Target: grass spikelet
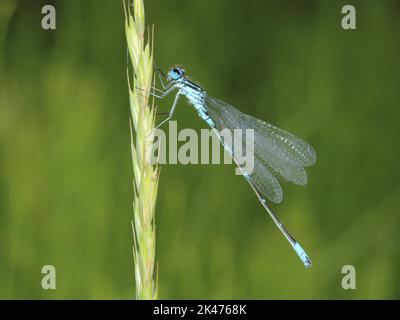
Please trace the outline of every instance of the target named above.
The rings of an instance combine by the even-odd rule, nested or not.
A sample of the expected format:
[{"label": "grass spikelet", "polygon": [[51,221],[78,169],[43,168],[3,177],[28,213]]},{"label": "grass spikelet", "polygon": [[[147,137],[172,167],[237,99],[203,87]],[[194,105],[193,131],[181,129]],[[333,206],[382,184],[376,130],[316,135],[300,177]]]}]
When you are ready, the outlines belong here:
[{"label": "grass spikelet", "polygon": [[128,74],[129,97],[130,103],[130,126],[131,150],[134,180],[133,184],[134,196],[133,205],[134,217],[132,221],[133,239],[133,251],[135,271],[136,293],[136,299],[144,300],[157,299],[158,295],[158,273],[155,258],[156,237],[155,212],[159,174],[158,166],[151,164],[149,155],[153,144],[152,131],[155,124],[154,105],[150,105],[149,95],[152,84],[153,68],[153,50],[151,46],[154,30],[149,31],[146,36],[144,9],[143,0],[133,0],[133,10],[124,3],[125,15],[125,30],[130,62],[133,70],[133,75]]}]

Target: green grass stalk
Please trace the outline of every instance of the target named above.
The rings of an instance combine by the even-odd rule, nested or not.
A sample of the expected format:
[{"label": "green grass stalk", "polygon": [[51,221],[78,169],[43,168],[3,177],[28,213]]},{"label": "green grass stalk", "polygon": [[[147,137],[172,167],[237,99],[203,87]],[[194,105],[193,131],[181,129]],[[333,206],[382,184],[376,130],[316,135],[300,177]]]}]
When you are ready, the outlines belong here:
[{"label": "green grass stalk", "polygon": [[[155,214],[155,208],[158,188],[159,170],[157,166],[150,163],[149,156],[153,144],[152,133],[155,124],[154,105],[150,105],[149,95],[152,84],[153,70],[153,30],[148,32],[146,37],[145,21],[143,0],[133,0],[133,12],[130,6],[125,7],[125,30],[130,62],[133,68],[134,74],[130,76],[128,71],[128,78],[130,105],[130,127],[131,149],[134,177],[133,187],[134,193],[133,207],[134,211],[134,218],[132,222],[133,237],[134,241],[133,245],[136,291],[136,299],[144,300],[158,299],[158,272],[155,260],[156,237]],[[133,79],[131,84],[129,78]]]}]

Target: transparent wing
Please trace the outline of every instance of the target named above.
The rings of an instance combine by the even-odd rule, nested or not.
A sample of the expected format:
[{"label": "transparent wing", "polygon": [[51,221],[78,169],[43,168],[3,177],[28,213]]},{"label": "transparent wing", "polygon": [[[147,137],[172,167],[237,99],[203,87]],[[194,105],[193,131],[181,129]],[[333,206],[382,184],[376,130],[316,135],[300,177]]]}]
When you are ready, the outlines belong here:
[{"label": "transparent wing", "polygon": [[[270,124],[243,113],[223,101],[210,97],[206,96],[204,102],[207,108],[208,113],[215,123],[216,129],[220,130],[227,129],[231,131],[233,136],[246,147],[247,152],[252,152],[254,156],[254,170],[248,175],[258,190],[270,200],[279,203],[282,199],[282,191],[276,176],[280,176],[287,180],[300,185],[305,185],[307,182],[307,176],[304,168],[313,165],[316,161],[316,153],[310,145],[301,139]],[[245,145],[245,129],[254,129],[254,146]],[[234,129],[242,129],[240,132],[234,131]],[[235,149],[228,146],[229,149],[234,151]],[[236,159],[234,153],[232,158]]]}]

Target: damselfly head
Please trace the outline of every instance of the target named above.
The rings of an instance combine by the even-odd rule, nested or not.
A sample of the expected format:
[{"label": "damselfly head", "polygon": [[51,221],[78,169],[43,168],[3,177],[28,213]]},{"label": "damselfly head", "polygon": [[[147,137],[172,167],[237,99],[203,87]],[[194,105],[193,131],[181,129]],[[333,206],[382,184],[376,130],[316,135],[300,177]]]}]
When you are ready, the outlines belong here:
[{"label": "damselfly head", "polygon": [[178,80],[184,76],[185,72],[185,71],[182,67],[178,66],[173,66],[175,67],[171,67],[168,73],[168,79],[171,80]]}]

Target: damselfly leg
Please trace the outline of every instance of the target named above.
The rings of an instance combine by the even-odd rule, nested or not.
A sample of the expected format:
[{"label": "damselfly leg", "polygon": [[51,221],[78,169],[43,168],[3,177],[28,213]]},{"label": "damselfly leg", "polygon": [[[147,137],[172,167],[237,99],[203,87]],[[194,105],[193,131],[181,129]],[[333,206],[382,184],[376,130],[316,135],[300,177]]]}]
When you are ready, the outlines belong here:
[{"label": "damselfly leg", "polygon": [[[159,123],[155,128],[156,129],[160,127],[162,125],[167,122],[172,118],[176,108],[177,104],[178,101],[181,94],[181,93],[179,90],[176,95],[172,106],[168,114],[168,117]],[[168,93],[164,95],[164,97],[169,93],[168,91]],[[173,86],[172,88],[174,88]],[[161,97],[160,99],[162,99]]]},{"label": "damselfly leg", "polygon": [[155,69],[161,84],[164,90],[167,88],[165,87],[169,85],[170,84],[165,85],[163,79],[163,78],[165,79],[167,78],[163,71],[161,70],[155,62],[153,62],[154,69]]},{"label": "damselfly leg", "polygon": [[153,93],[155,92],[150,92],[149,95],[143,94],[148,92],[144,89],[139,87],[136,87],[136,89],[144,93],[140,95],[147,97],[152,96],[159,99],[163,99],[166,96],[173,90],[175,89],[177,83],[171,82],[167,84],[164,89],[164,90],[159,89],[155,87],[154,86],[150,88],[152,91],[156,91],[160,94]]}]

